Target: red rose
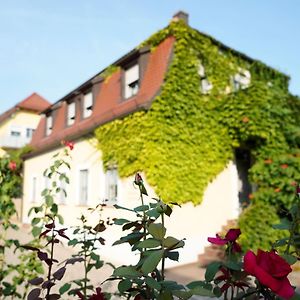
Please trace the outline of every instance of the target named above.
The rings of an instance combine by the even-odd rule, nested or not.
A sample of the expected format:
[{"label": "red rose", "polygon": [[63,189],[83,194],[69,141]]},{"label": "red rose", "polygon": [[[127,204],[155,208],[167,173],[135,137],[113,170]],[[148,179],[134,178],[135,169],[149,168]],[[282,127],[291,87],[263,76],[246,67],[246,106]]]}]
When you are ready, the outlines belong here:
[{"label": "red rose", "polygon": [[232,245],[232,251],[235,252],[241,252],[241,248],[239,244],[236,241],[241,233],[240,229],[229,229],[229,230],[223,239],[222,237],[221,237],[217,234],[216,233],[216,237],[208,237],[208,241],[213,244],[220,245],[224,245],[229,244],[227,245]]},{"label": "red rose", "polygon": [[68,147],[69,147],[70,150],[73,150],[74,146],[74,143],[70,141],[62,141],[62,144]]},{"label": "red rose", "polygon": [[288,164],[283,164],[282,163],[281,168],[284,169],[288,168]]},{"label": "red rose", "polygon": [[292,270],[289,264],[281,257],[274,251],[269,252],[265,252],[259,249],[256,256],[251,250],[247,252],[244,257],[244,268],[245,272],[251,275],[256,277],[261,284],[271,289],[275,293],[281,297],[285,299],[290,299],[294,294],[294,290],[289,281],[287,277]]},{"label": "red rose", "polygon": [[278,193],[282,190],[279,188],[277,188],[273,190],[277,193]]},{"label": "red rose", "polygon": [[11,171],[15,171],[17,167],[17,165],[15,161],[10,161],[8,165],[8,166]]}]

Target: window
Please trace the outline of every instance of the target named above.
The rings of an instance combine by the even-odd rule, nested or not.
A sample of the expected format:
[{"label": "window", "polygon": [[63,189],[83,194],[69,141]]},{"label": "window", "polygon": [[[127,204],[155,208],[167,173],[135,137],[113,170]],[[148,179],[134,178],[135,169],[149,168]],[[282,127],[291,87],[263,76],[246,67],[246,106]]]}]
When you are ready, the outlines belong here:
[{"label": "window", "polygon": [[88,169],[82,169],[81,171],[80,169],[79,180],[79,204],[84,205],[86,205],[88,200]]},{"label": "window", "polygon": [[139,66],[140,65],[136,64],[131,67],[125,70],[124,79],[124,95],[125,99],[129,98],[137,94],[139,89]]},{"label": "window", "polygon": [[53,120],[52,116],[47,116],[46,119],[46,134],[47,136],[51,134],[53,125]]},{"label": "window", "polygon": [[105,200],[106,202],[110,202],[113,201],[113,202],[117,201],[118,191],[118,176],[117,169],[115,168],[111,168],[106,171],[105,178],[106,183],[105,190]]},{"label": "window", "polygon": [[235,91],[239,90],[240,89],[245,89],[249,87],[251,82],[251,73],[247,70],[239,68],[237,73],[233,76],[233,86]]},{"label": "window", "polygon": [[31,128],[26,128],[26,136],[27,138],[31,138],[32,137],[35,130]]},{"label": "window", "polygon": [[209,81],[205,73],[205,69],[203,65],[201,64],[199,64],[198,70],[198,74],[200,77],[200,84],[201,92],[204,94],[208,94],[213,87],[213,86]]},{"label": "window", "polygon": [[35,176],[33,177],[32,178],[31,194],[31,200],[32,202],[36,202],[37,192],[37,177]]},{"label": "window", "polygon": [[83,98],[83,118],[87,118],[87,117],[91,116],[93,109],[93,96],[92,92],[89,92],[85,94]]},{"label": "window", "polygon": [[67,107],[67,125],[69,126],[73,124],[74,124],[75,120],[75,102],[71,102],[73,103],[69,103]]},{"label": "window", "polygon": [[22,130],[21,130],[20,126],[12,126],[10,130],[10,135],[14,137],[18,137],[22,135],[21,134]]}]

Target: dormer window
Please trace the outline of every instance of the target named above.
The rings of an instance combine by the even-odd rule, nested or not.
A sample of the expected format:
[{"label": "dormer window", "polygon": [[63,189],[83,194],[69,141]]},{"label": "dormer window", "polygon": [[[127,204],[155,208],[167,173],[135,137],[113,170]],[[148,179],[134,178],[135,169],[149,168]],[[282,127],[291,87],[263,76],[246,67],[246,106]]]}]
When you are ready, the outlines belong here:
[{"label": "dormer window", "polygon": [[75,102],[71,102],[73,103],[69,103],[67,107],[67,125],[70,126],[73,124],[74,124],[75,120]]},{"label": "dormer window", "polygon": [[200,77],[200,87],[202,94],[208,94],[213,87],[213,86],[209,81],[205,73],[205,69],[203,65],[201,64],[199,64],[198,69],[198,74]]},{"label": "dormer window", "polygon": [[137,94],[139,89],[139,66],[137,63],[132,66],[126,69],[125,68],[124,79],[124,98],[127,99]]},{"label": "dormer window", "polygon": [[88,92],[89,93],[84,94],[83,101],[83,118],[86,118],[92,115],[93,107],[93,96],[92,91]]},{"label": "dormer window", "polygon": [[236,91],[240,89],[245,89],[249,87],[251,82],[251,73],[247,70],[240,68],[239,68],[237,73],[233,76],[233,82],[234,90]]},{"label": "dormer window", "polygon": [[46,136],[50,135],[52,131],[53,123],[53,117],[50,115],[46,117]]}]

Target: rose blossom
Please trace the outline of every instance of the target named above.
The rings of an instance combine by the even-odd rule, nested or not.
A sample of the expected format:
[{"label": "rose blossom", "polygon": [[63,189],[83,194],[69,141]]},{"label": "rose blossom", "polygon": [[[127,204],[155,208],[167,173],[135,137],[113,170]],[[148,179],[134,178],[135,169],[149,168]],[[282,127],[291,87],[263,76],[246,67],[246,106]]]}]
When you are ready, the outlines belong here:
[{"label": "rose blossom", "polygon": [[244,268],[245,272],[251,275],[256,277],[261,284],[271,289],[275,293],[281,297],[285,299],[290,299],[294,294],[294,290],[289,281],[287,277],[292,270],[289,264],[273,250],[274,251],[268,252],[259,249],[256,256],[250,249],[245,255],[244,258]]},{"label": "rose blossom", "polygon": [[17,165],[15,161],[10,161],[8,165],[8,166],[11,171],[15,171],[17,167]]},{"label": "rose blossom", "polygon": [[241,252],[241,248],[239,244],[236,241],[241,233],[240,229],[229,229],[229,230],[225,236],[224,238],[220,237],[217,233],[216,236],[217,237],[209,237],[208,240],[210,243],[220,245],[231,244],[233,252]]}]

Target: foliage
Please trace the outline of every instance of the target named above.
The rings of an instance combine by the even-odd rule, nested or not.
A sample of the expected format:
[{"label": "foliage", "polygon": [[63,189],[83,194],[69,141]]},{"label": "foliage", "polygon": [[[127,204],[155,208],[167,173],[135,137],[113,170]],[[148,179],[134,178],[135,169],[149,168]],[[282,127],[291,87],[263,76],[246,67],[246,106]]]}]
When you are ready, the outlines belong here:
[{"label": "foliage", "polygon": [[[117,245],[125,243],[130,245],[132,251],[139,253],[139,261],[134,265],[124,265],[115,269],[109,280],[119,280],[118,287],[119,293],[128,299],[171,299],[175,296],[181,299],[187,299],[193,295],[193,291],[187,290],[184,286],[172,281],[165,280],[165,260],[168,259],[178,261],[179,257],[178,249],[184,247],[185,241],[166,235],[165,220],[165,216],[170,217],[172,213],[172,209],[170,205],[165,204],[161,199],[152,198],[153,201],[146,204],[144,197],[148,195],[143,183],[142,177],[138,174],[135,175],[135,184],[138,185],[140,192],[141,205],[132,209],[115,205],[116,208],[128,211],[137,216],[136,219],[114,219],[116,225],[122,226],[122,230],[126,231],[130,230],[128,234],[122,237],[113,244]],[[199,295],[213,295],[210,291],[205,289],[197,290]]]},{"label": "foliage", "polygon": [[240,239],[242,245],[244,250],[250,249],[255,251],[259,248],[265,250],[267,250],[271,248],[274,241],[283,237],[287,235],[287,233],[282,233],[279,231],[272,228],[273,224],[279,223],[279,218],[276,211],[276,208],[268,204],[262,203],[259,203],[248,206],[242,213],[239,219],[239,226],[242,232]]},{"label": "foliage", "polygon": [[[98,206],[94,209],[88,209],[94,212],[99,212],[99,220],[96,226],[92,226],[88,224],[88,219],[83,214],[80,219],[81,224],[73,230],[73,236],[74,238],[69,241],[68,245],[75,247],[80,247],[80,249],[70,260],[77,260],[83,263],[84,270],[83,277],[75,280],[69,283],[65,283],[60,289],[61,295],[68,291],[68,295],[78,295],[83,300],[90,299],[89,291],[93,291],[94,288],[90,281],[89,275],[90,271],[94,269],[98,270],[103,267],[104,263],[97,252],[101,246],[105,245],[105,239],[99,235],[107,229],[107,225],[111,225],[111,221],[109,219],[105,222],[101,217],[101,214],[103,210],[104,204]],[[109,298],[108,294],[106,294],[106,298]],[[73,284],[75,287],[71,288]]]},{"label": "foliage", "polygon": [[[274,156],[287,155],[299,146],[299,138],[291,140],[291,132],[300,131],[295,116],[299,108],[298,99],[289,95],[287,89],[288,77],[256,61],[252,61],[233,51],[226,49],[215,41],[180,22],[172,22],[168,27],[159,32],[142,44],[152,46],[153,50],[162,40],[171,35],[175,37],[174,55],[168,71],[160,94],[155,98],[149,111],[135,113],[122,119],[116,120],[98,128],[96,134],[106,167],[113,163],[118,165],[119,173],[122,177],[126,177],[141,169],[146,173],[147,180],[161,197],[169,201],[175,199],[180,203],[191,201],[195,204],[200,203],[206,186],[221,171],[233,157],[233,150],[238,147],[244,147],[250,150],[255,162],[253,169],[253,180],[260,188],[261,184],[260,176],[263,172],[268,173],[268,165],[260,169],[256,164]],[[245,89],[234,90],[232,78],[242,68],[251,72],[251,85]],[[198,70],[200,62],[205,67],[205,76],[213,86],[212,90],[206,94],[201,92]],[[290,206],[291,193],[286,189],[287,196],[282,198],[283,205]],[[272,186],[272,182],[265,175],[262,182],[267,186]],[[281,174],[278,180],[286,181],[290,174]],[[294,171],[299,169],[299,159],[294,159]],[[269,194],[276,200],[276,192]]]}]

